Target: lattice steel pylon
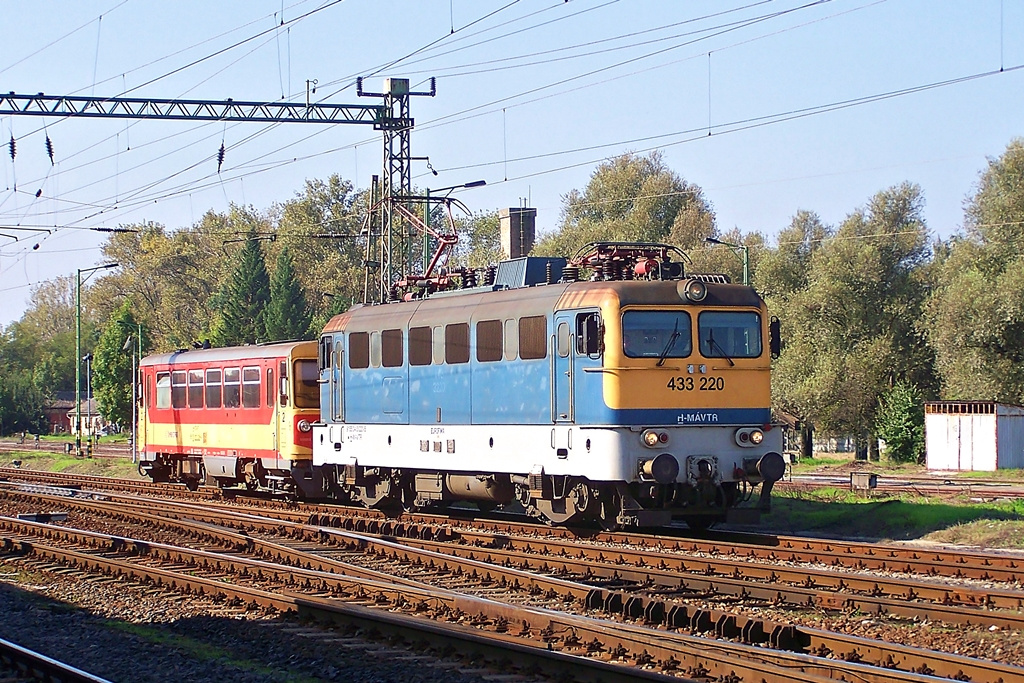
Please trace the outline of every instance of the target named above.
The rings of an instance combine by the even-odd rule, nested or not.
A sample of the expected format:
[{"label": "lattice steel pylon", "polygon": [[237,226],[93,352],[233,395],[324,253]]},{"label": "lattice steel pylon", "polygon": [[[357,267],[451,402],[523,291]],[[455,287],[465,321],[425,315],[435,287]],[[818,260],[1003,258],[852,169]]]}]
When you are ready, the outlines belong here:
[{"label": "lattice steel pylon", "polygon": [[[409,273],[414,262],[413,251],[416,243],[411,226],[395,208],[396,202],[408,206],[411,189],[411,133],[415,121],[409,116],[410,96],[434,96],[436,92],[436,80],[432,77],[430,91],[410,92],[408,79],[396,78],[384,79],[384,93],[370,93],[363,91],[361,77],[357,82],[357,93],[361,96],[383,97],[385,114],[375,127],[383,133],[383,170],[375,196],[376,214],[368,221],[369,231],[365,262],[364,303],[385,302],[391,299],[393,285]],[[374,277],[373,268],[379,269]]]},{"label": "lattice steel pylon", "polygon": [[414,96],[435,96],[436,80],[431,77],[429,92],[410,92],[408,79],[392,78],[384,80],[384,93],[363,92],[360,77],[357,81],[358,96],[383,97],[382,105],[314,104],[310,103],[200,100],[70,96],[24,95],[14,93],[0,94],[0,115],[18,115],[54,117],[112,118],[330,124],[371,124],[383,134],[383,170],[379,186],[371,187],[371,210],[365,267],[364,303],[386,302],[394,283],[408,273],[413,263],[412,252],[415,247],[411,226],[393,209],[395,202],[406,201],[411,192],[411,132],[415,122],[410,116],[409,97]]}]

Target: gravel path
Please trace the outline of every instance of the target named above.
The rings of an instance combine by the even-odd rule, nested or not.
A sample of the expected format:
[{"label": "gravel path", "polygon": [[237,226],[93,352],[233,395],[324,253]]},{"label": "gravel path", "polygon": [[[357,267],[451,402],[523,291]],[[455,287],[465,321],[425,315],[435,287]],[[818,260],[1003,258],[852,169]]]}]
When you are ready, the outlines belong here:
[{"label": "gravel path", "polygon": [[76,573],[38,571],[30,560],[8,559],[0,562],[0,636],[115,682],[180,683],[184,681],[216,681],[223,683],[345,681],[431,683],[478,683],[503,677],[454,660],[438,661],[437,657],[312,627],[269,615],[221,606],[210,600],[185,597],[112,579],[84,579]]}]

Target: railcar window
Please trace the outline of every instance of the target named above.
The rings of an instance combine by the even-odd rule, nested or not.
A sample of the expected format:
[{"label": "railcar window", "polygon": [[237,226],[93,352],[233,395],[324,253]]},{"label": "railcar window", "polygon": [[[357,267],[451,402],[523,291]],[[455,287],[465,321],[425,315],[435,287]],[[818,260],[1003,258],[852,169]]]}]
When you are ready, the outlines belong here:
[{"label": "railcar window", "polygon": [[760,357],[762,351],[761,330],[761,319],[759,313],[744,311],[705,311],[700,314],[698,320],[700,352],[704,357],[746,358]]},{"label": "railcar window", "polygon": [[256,408],[260,407],[261,389],[260,381],[261,375],[259,367],[245,367],[242,371],[242,406],[248,408]]},{"label": "railcar window", "polygon": [[294,403],[297,408],[318,408],[320,398],[317,367],[313,360],[295,360],[293,375],[294,386],[293,387]]},{"label": "railcar window", "polygon": [[190,408],[202,408],[204,404],[203,401],[203,383],[204,379],[202,370],[189,370],[187,379],[188,383],[188,404]]},{"label": "railcar window", "polygon": [[432,330],[432,360],[434,365],[442,365],[445,361],[445,335],[443,326],[435,326]]},{"label": "railcar window", "polygon": [[590,356],[599,355],[603,350],[603,327],[601,320],[600,313],[596,312],[577,314],[576,319],[576,339],[577,353]]},{"label": "railcar window", "polygon": [[543,315],[519,318],[519,355],[521,359],[542,359],[546,357],[547,343],[547,320]]},{"label": "railcar window", "polygon": [[334,366],[339,368],[342,366],[343,352],[343,342],[340,337],[335,343],[334,360]]},{"label": "railcar window", "polygon": [[218,369],[206,370],[206,408],[220,408],[222,404],[222,372]]},{"label": "railcar window", "polygon": [[469,340],[469,327],[468,323],[459,323],[445,326],[445,362],[449,364],[454,364],[467,363],[470,357]]},{"label": "railcar window", "polygon": [[381,335],[379,331],[372,331],[370,334],[370,345],[369,347],[370,367],[377,368],[381,367]]},{"label": "railcar window", "polygon": [[497,320],[479,321],[476,328],[477,342],[477,361],[483,362],[498,361],[502,359],[502,340],[503,334],[501,321]]},{"label": "railcar window", "polygon": [[[288,402],[287,379],[287,361],[283,360],[279,362],[280,380],[280,386],[276,387],[279,402],[281,406],[287,406]],[[268,386],[268,397],[274,391],[273,382],[269,382],[271,386]],[[327,354],[329,355],[330,350],[328,346]]]},{"label": "railcar window", "polygon": [[504,358],[508,361],[512,361],[516,359],[518,352],[518,327],[516,319],[508,319],[504,321]]},{"label": "railcar window", "polygon": [[332,337],[328,335],[320,338],[318,360],[320,369],[326,368],[330,366],[330,357],[332,345]]},{"label": "railcar window", "polygon": [[688,313],[681,311],[666,311],[644,310],[623,312],[622,321],[623,351],[628,358],[680,358],[689,356],[692,351],[691,319]]},{"label": "railcar window", "polygon": [[409,328],[409,362],[411,366],[425,366],[431,364],[431,346],[432,342],[431,335],[431,328],[426,326]]},{"label": "railcar window", "polygon": [[266,384],[266,405],[271,408],[274,404],[274,373],[273,368],[268,368],[266,372],[267,379]]},{"label": "railcar window", "polygon": [[241,402],[240,371],[238,368],[224,368],[223,373],[224,384],[223,391],[223,404],[225,408],[238,408]]},{"label": "railcar window", "polygon": [[381,365],[384,367],[399,367],[403,365],[403,331],[400,329],[391,329],[382,331],[381,340]]},{"label": "railcar window", "polygon": [[186,371],[172,371],[171,376],[171,407],[178,409],[186,407]]},{"label": "railcar window", "polygon": [[156,407],[159,409],[167,409],[171,407],[171,383],[170,374],[166,372],[157,373],[156,392]]},{"label": "railcar window", "polygon": [[349,367],[353,369],[361,369],[369,367],[369,334],[364,332],[349,333]]}]

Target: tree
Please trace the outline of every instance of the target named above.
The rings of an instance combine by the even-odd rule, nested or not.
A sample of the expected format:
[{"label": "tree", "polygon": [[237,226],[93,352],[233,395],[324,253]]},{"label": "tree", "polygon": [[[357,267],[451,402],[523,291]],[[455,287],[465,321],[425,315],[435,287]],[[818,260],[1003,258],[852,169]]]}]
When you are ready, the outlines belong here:
[{"label": "tree", "polygon": [[1019,404],[1024,402],[1024,258],[1019,247],[1024,240],[1024,139],[1014,139],[999,158],[989,160],[988,166],[981,174],[976,192],[968,201],[965,212],[966,234],[957,236],[944,245],[943,259],[936,266],[936,285],[928,303],[924,327],[936,355],[936,365],[941,378],[943,399],[994,400]]},{"label": "tree", "polygon": [[456,228],[459,240],[456,249],[453,265],[460,265],[472,268],[482,268],[496,263],[503,258],[500,237],[500,219],[497,211],[475,213],[467,218],[456,219]]},{"label": "tree", "polygon": [[263,338],[266,332],[266,311],[270,298],[270,283],[259,236],[251,229],[237,257],[236,264],[229,281],[226,285],[224,303],[221,312],[221,326],[217,331],[216,341],[219,346],[230,346],[256,343]]},{"label": "tree", "polygon": [[714,232],[714,213],[699,187],[688,183],[666,166],[657,151],[644,156],[625,154],[603,163],[595,170],[583,192],[573,190],[563,197],[561,225],[556,232],[541,239],[533,251],[540,255],[570,255],[589,242],[614,240],[666,242],[673,239],[684,249],[693,247]]},{"label": "tree", "polygon": [[308,337],[311,320],[306,298],[301,284],[296,278],[294,266],[287,245],[280,250],[275,270],[270,282],[269,303],[266,310],[266,329],[265,338],[269,341],[303,339]]},{"label": "tree", "polygon": [[[929,255],[926,227],[922,218],[923,200],[919,187],[906,183],[875,194],[866,207],[849,215],[832,238],[815,248],[800,247],[795,253],[776,259],[773,299],[781,301],[784,312],[786,346],[774,366],[773,396],[778,405],[831,434],[853,434],[860,445],[870,445],[880,395],[899,378],[930,392],[935,384],[931,352],[917,327],[928,286],[924,276]],[[802,246],[819,227],[805,216],[793,227],[796,234],[803,233],[806,238],[793,241]],[[804,276],[801,258],[808,264]]]},{"label": "tree", "polygon": [[885,454],[888,459],[897,463],[920,462],[924,454],[924,404],[920,392],[914,387],[899,380],[895,385],[885,392],[881,397],[876,417],[876,434],[886,443]]},{"label": "tree", "polygon": [[[99,403],[101,413],[110,421],[123,426],[131,424],[132,408],[132,384],[133,378],[132,351],[137,348],[138,341],[136,337],[139,333],[136,319],[132,315],[130,302],[125,301],[109,319],[95,348],[92,367],[93,375],[93,392]],[[145,339],[142,347],[146,348]]]}]

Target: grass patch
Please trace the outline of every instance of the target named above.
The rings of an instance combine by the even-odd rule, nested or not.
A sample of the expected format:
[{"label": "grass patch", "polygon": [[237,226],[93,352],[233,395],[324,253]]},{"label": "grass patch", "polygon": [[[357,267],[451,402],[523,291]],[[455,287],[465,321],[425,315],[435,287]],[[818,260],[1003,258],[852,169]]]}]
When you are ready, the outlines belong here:
[{"label": "grass patch", "polygon": [[0,464],[10,467],[13,460],[21,460],[21,469],[55,472],[98,475],[119,478],[140,478],[136,464],[131,463],[130,458],[110,458],[106,457],[78,458],[73,455],[40,451],[9,451],[0,454]]},{"label": "grass patch", "polygon": [[254,673],[289,683],[317,683],[320,679],[279,670],[255,660],[240,658],[232,651],[189,637],[169,632],[164,628],[150,625],[108,620],[105,625],[113,630],[129,634],[149,643],[175,649],[198,661],[211,662],[233,667],[242,671]]},{"label": "grass patch", "polygon": [[781,533],[811,533],[835,536],[880,539],[924,539],[945,542],[1008,548],[1024,547],[1024,500],[1017,499],[987,503],[938,501],[914,496],[864,498],[861,494],[841,488],[821,488],[809,492],[781,491],[773,496],[772,513],[764,518],[763,527]]}]

